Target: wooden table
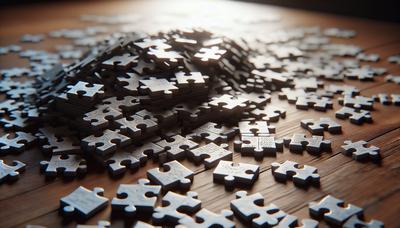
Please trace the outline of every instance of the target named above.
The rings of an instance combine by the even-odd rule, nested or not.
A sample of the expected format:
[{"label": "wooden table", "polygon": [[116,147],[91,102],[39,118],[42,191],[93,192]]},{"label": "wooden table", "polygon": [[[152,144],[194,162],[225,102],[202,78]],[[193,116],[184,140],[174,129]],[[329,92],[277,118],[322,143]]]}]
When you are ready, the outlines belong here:
[{"label": "wooden table", "polygon": [[[284,101],[279,100],[275,93],[271,102],[287,109],[287,118],[276,123],[277,137],[290,136],[294,133],[306,133],[299,125],[301,119],[308,118],[331,117],[343,126],[343,134],[338,135],[324,134],[333,144],[333,153],[325,153],[319,157],[312,156],[307,153],[293,154],[286,149],[275,158],[267,157],[261,162],[257,162],[251,157],[242,157],[236,152],[233,160],[261,165],[261,175],[250,192],[260,192],[265,198],[265,204],[274,203],[285,211],[301,218],[308,218],[308,202],[317,201],[328,194],[364,208],[367,220],[372,218],[384,221],[386,227],[400,227],[400,114],[400,107],[375,104],[375,110],[372,114],[374,122],[372,124],[354,125],[347,120],[339,120],[334,117],[334,110],[323,113],[312,110],[302,111]],[[251,18],[256,15],[280,14],[282,21],[275,23],[268,23],[259,28],[269,32],[283,27],[304,26],[338,27],[355,29],[358,34],[356,38],[340,41],[344,43],[353,43],[363,47],[365,51],[380,54],[382,61],[369,65],[385,67],[391,74],[400,74],[399,65],[389,64],[386,60],[389,55],[400,53],[400,25],[376,21],[296,10],[249,3],[217,1],[207,2],[188,2],[138,1],[88,1],[81,3],[76,1],[70,2],[41,4],[0,8],[0,46],[17,42],[20,35],[27,33],[44,33],[54,29],[82,27],[89,24],[78,20],[81,14],[110,14],[139,13],[143,15],[160,16],[167,10],[189,14],[209,11],[215,14],[223,15],[229,22],[229,17],[241,15]],[[105,196],[111,199],[115,194],[119,184],[135,183],[138,178],[146,177],[146,170],[158,165],[150,161],[137,172],[127,174],[120,179],[111,179],[106,171],[90,173],[84,178],[67,182],[60,179],[46,182],[44,176],[39,174],[39,162],[44,158],[38,149],[33,149],[16,156],[11,155],[1,158],[7,161],[17,159],[27,163],[27,169],[15,184],[1,184],[0,189],[0,227],[21,227],[27,224],[37,224],[53,227],[61,226],[62,217],[58,213],[60,198],[68,194],[80,185],[91,188],[98,186],[105,188]],[[196,173],[191,190],[198,192],[203,207],[215,212],[229,207],[229,202],[235,198],[234,193],[226,191],[221,185],[213,183],[211,170],[204,170],[203,166],[196,166],[187,161],[182,163]],[[275,161],[291,160],[317,167],[321,176],[321,187],[304,190],[295,187],[291,181],[285,184],[274,181],[269,165]],[[365,163],[357,162],[341,154],[340,146],[346,139],[357,140],[365,140],[374,145],[380,147],[383,159],[381,164]],[[378,77],[375,82],[345,81],[361,89],[361,95],[370,96],[381,92],[392,93],[400,93],[400,86],[393,83],[385,83],[383,77]],[[0,56],[0,67],[21,66],[28,63],[14,56]],[[88,220],[87,224],[95,224],[98,219],[110,219],[111,205]],[[37,45],[23,44],[25,48],[49,48],[53,41],[50,40]],[[123,220],[113,220],[114,226],[122,226]],[[334,109],[340,108],[335,98]],[[62,224],[71,227],[74,223]]]}]

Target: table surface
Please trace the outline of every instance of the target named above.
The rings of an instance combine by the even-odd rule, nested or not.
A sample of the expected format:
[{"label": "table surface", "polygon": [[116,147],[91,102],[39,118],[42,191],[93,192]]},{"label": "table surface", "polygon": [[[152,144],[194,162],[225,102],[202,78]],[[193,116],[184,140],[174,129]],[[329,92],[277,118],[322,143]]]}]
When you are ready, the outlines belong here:
[{"label": "table surface", "polygon": [[[267,157],[259,162],[250,157],[241,157],[239,153],[234,153],[234,161],[258,164],[262,167],[259,179],[248,192],[259,192],[265,197],[265,204],[274,203],[286,212],[293,214],[301,218],[308,218],[308,202],[317,201],[329,194],[363,208],[367,219],[373,218],[383,221],[386,227],[400,227],[399,217],[400,211],[400,108],[395,106],[386,106],[376,103],[372,114],[374,122],[370,124],[354,125],[347,120],[339,120],[334,117],[334,110],[339,107],[335,98],[334,109],[323,113],[312,110],[306,111],[299,110],[285,101],[280,101],[274,93],[271,102],[287,109],[287,118],[275,124],[277,131],[277,137],[290,136],[294,133],[308,133],[300,127],[299,120],[307,118],[331,117],[343,126],[343,134],[337,135],[325,134],[326,138],[332,140],[333,151],[317,157],[306,153],[298,154],[291,153],[286,149],[275,158]],[[202,13],[220,14],[235,30],[235,24],[229,21],[234,17],[251,19],[260,15],[267,16],[280,15],[281,20],[277,22],[253,25],[268,32],[281,28],[299,26],[339,27],[355,29],[358,33],[355,38],[340,42],[358,44],[367,52],[380,54],[382,61],[369,65],[385,67],[392,74],[400,74],[399,65],[389,64],[386,60],[388,56],[400,53],[400,25],[356,18],[310,12],[250,3],[215,1],[188,2],[138,1],[76,1],[70,2],[29,5],[14,7],[4,7],[0,9],[0,46],[18,42],[20,35],[28,33],[45,33],[55,29],[83,27],[89,24],[78,20],[81,14],[118,14],[137,13],[145,18],[161,16],[167,12],[179,14],[182,21],[189,15],[202,15]],[[50,227],[64,226],[74,226],[74,222],[63,224],[58,211],[60,198],[82,185],[90,189],[97,186],[105,188],[105,197],[113,198],[120,183],[135,183],[138,179],[146,176],[146,170],[158,165],[150,161],[136,172],[128,173],[119,179],[111,179],[106,171],[90,173],[83,178],[70,181],[59,179],[48,181],[39,172],[39,161],[45,159],[39,150],[33,149],[18,155],[8,155],[1,158],[7,161],[16,159],[27,163],[26,170],[17,183],[0,185],[0,227],[24,226],[26,224],[38,224]],[[183,160],[184,165],[195,172],[194,182],[190,190],[198,192],[203,207],[215,212],[229,207],[229,202],[234,199],[234,192],[226,191],[221,185],[213,183],[211,170],[205,170],[202,165],[198,166]],[[310,188],[306,190],[295,187],[291,181],[285,184],[276,182],[271,174],[270,166],[271,162],[291,160],[317,167],[321,178],[321,188]],[[357,140],[367,140],[370,144],[380,147],[383,159],[380,164],[357,162],[341,154],[340,146],[346,139]],[[371,96],[381,92],[392,93],[400,93],[400,85],[385,82],[382,75],[373,82],[345,81],[346,83],[357,86],[365,96]],[[15,57],[6,57],[0,56],[0,67],[21,66],[27,63]],[[111,206],[107,208],[88,220],[86,224],[95,224],[98,219],[110,219]],[[173,27],[173,23],[167,20],[164,24],[160,22],[159,27],[148,28],[145,21],[138,21],[135,28],[153,29],[166,28],[166,24]],[[35,47],[48,48],[53,41],[47,41],[35,46],[31,44],[20,44],[25,48]],[[114,225],[123,225],[123,220],[113,220]]]}]

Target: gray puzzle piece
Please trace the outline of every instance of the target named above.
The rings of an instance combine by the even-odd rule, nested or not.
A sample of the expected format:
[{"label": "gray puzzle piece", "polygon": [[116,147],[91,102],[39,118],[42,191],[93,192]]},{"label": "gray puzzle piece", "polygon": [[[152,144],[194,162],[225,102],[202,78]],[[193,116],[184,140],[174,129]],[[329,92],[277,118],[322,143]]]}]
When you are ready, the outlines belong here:
[{"label": "gray puzzle piece", "polygon": [[312,217],[319,218],[323,217],[328,224],[332,224],[338,226],[342,225],[347,219],[354,215],[363,216],[363,209],[349,203],[345,208],[344,201],[336,198],[330,195],[328,195],[322,199],[318,203],[314,202],[309,203],[309,212]]},{"label": "gray puzzle piece", "polygon": [[221,142],[226,142],[237,134],[238,130],[237,128],[232,128],[216,124],[216,123],[209,122],[195,129],[192,133],[188,135],[189,138],[194,140],[197,141],[201,139],[205,139],[208,142],[220,143]]},{"label": "gray puzzle piece", "polygon": [[276,151],[283,151],[283,141],[275,139],[273,136],[267,135],[251,136],[253,135],[243,135],[240,140],[234,141],[234,147],[235,151],[240,151],[241,154],[244,155],[254,156],[257,160],[261,160],[265,156],[276,156]]},{"label": "gray puzzle piece", "polygon": [[122,113],[118,111],[108,107],[99,107],[99,108],[84,114],[83,121],[87,124],[88,124],[90,128],[94,131],[102,129],[109,127],[111,121],[118,119],[122,117]]},{"label": "gray puzzle piece", "polygon": [[170,191],[162,198],[162,206],[155,208],[152,218],[155,223],[158,224],[172,223],[173,225],[177,224],[180,219],[184,218],[188,214],[192,214],[198,211],[201,207],[201,201],[197,199],[197,192],[187,192],[186,195],[181,195]]},{"label": "gray puzzle piece", "polygon": [[8,134],[3,135],[0,139],[0,154],[6,154],[10,152],[15,152],[13,151],[19,152],[25,150],[25,148],[32,144],[36,139],[32,134],[24,132],[15,132],[14,135],[8,133]]},{"label": "gray puzzle piece", "polygon": [[188,150],[188,157],[192,159],[196,163],[198,163],[203,162],[205,166],[206,169],[209,169],[217,165],[217,163],[221,160],[223,160],[232,161],[233,157],[233,153],[231,151],[227,150],[229,146],[227,145],[229,144],[224,144],[218,145],[213,143],[209,143],[205,145],[198,148]]},{"label": "gray puzzle piece", "polygon": [[111,203],[113,211],[123,211],[124,214],[131,217],[136,215],[138,212],[145,213],[151,213],[156,205],[157,198],[161,190],[161,186],[157,185],[150,185],[149,183],[150,181],[146,179],[139,179],[137,184],[121,184],[118,189],[117,193],[117,197],[113,198]]},{"label": "gray puzzle piece", "polygon": [[82,140],[82,146],[89,150],[91,150],[95,151],[101,156],[103,156],[111,153],[117,150],[118,147],[121,147],[129,144],[131,140],[130,138],[121,134],[117,131],[113,131],[107,129],[98,135],[91,135],[83,139]]},{"label": "gray puzzle piece", "polygon": [[373,109],[373,105],[374,99],[368,97],[360,96],[353,97],[347,96],[342,97],[344,98],[338,98],[339,104],[349,107],[357,109],[362,109],[371,110]]},{"label": "gray puzzle piece", "polygon": [[342,131],[341,125],[340,125],[335,122],[330,118],[326,118],[322,117],[320,119],[316,121],[313,119],[309,119],[301,120],[301,127],[302,127],[308,130],[313,134],[319,135],[323,135],[324,129],[332,134],[340,134]]},{"label": "gray puzzle piece", "polygon": [[345,150],[341,152],[347,156],[352,155],[353,159],[359,161],[370,159],[374,161],[377,161],[381,159],[380,153],[380,149],[378,147],[374,146],[366,147],[368,143],[362,140],[355,142],[350,141],[352,140],[348,140],[344,142],[345,145],[340,146]]},{"label": "gray puzzle piece", "polygon": [[260,166],[256,165],[243,163],[236,163],[228,161],[221,160],[218,164],[213,173],[214,182],[220,183],[224,184],[226,188],[231,189],[236,185],[242,184],[247,186],[251,186],[258,178]]},{"label": "gray puzzle piece", "polygon": [[275,162],[271,164],[271,169],[272,173],[277,181],[285,182],[289,179],[292,179],[295,185],[302,187],[308,187],[310,184],[319,186],[320,177],[317,172],[317,168],[311,166],[305,165],[301,167],[297,162],[289,161],[288,160],[283,163],[279,163]]},{"label": "gray puzzle piece", "polygon": [[23,172],[25,169],[25,164],[19,161],[15,160],[14,160],[12,164],[10,165],[5,164],[3,160],[0,160],[0,184],[6,181],[14,181],[18,179],[21,172]]},{"label": "gray puzzle piece", "polygon": [[310,153],[315,154],[319,154],[323,151],[331,151],[331,141],[329,140],[325,140],[324,141],[323,136],[312,136],[308,139],[304,134],[300,134],[296,133],[291,137],[293,138],[284,138],[283,140],[286,147],[289,147],[290,151],[297,152],[301,152],[304,150],[308,151]]},{"label": "gray puzzle piece", "polygon": [[171,161],[163,164],[163,170],[160,170],[160,168],[155,168],[147,170],[147,177],[154,183],[158,184],[162,186],[163,191],[168,191],[176,189],[185,190],[189,189],[192,183],[194,173],[190,170],[177,161]]},{"label": "gray puzzle piece", "polygon": [[301,227],[298,223],[298,219],[296,216],[290,215],[286,215],[279,223],[277,227],[278,228],[317,228],[318,226],[318,221],[311,219],[302,219],[301,221],[302,225]]},{"label": "gray puzzle piece", "polygon": [[274,226],[278,224],[280,220],[286,216],[286,214],[273,204],[269,204],[268,206],[264,206],[264,198],[260,193],[256,193],[248,196],[246,191],[237,191],[236,194],[236,199],[230,202],[230,206],[232,210],[238,218],[252,225],[250,227],[270,227]]},{"label": "gray puzzle piece", "polygon": [[129,153],[125,151],[117,151],[109,158],[105,161],[105,164],[108,168],[111,175],[116,176],[126,172],[127,169],[135,169],[139,168],[140,162],[137,158],[130,153]]},{"label": "gray puzzle piece", "polygon": [[107,206],[108,202],[107,198],[103,197],[104,190],[101,188],[96,188],[92,191],[80,186],[70,194],[60,199],[60,206],[64,215],[68,216],[77,215],[85,219],[87,219],[92,216],[99,211]]},{"label": "gray puzzle piece", "polygon": [[198,144],[180,135],[176,135],[172,137],[171,138],[156,142],[157,145],[165,149],[168,157],[170,159],[181,159],[185,157],[186,155],[186,151],[197,147],[199,145]]},{"label": "gray puzzle piece", "polygon": [[47,175],[45,176],[54,177],[60,174],[65,177],[73,177],[79,174],[83,174],[86,173],[87,169],[86,162],[81,156],[77,155],[53,155],[50,160],[51,161],[42,161],[40,162],[41,170]]},{"label": "gray puzzle piece", "polygon": [[378,220],[375,220],[373,219],[369,222],[362,221],[357,215],[354,215],[345,222],[345,224],[343,224],[343,228],[356,228],[360,227],[367,228],[384,228],[384,223]]},{"label": "gray puzzle piece", "polygon": [[360,125],[361,124],[364,122],[370,123],[372,122],[372,118],[369,111],[363,110],[359,110],[348,107],[342,107],[340,110],[336,111],[335,116],[340,119],[344,119],[349,118],[351,123]]},{"label": "gray puzzle piece", "polygon": [[267,135],[273,133],[275,133],[275,126],[268,125],[267,121],[242,121],[240,122],[239,123],[239,130],[241,135],[251,135],[255,136],[260,135]]},{"label": "gray puzzle piece", "polygon": [[195,228],[212,227],[227,228],[231,228],[235,227],[235,223],[232,221],[233,217],[233,212],[230,210],[222,210],[220,214],[217,214],[210,211],[204,208],[195,214],[195,219],[192,218],[188,216],[186,216],[179,220],[179,224],[181,224],[176,227],[179,228]]}]

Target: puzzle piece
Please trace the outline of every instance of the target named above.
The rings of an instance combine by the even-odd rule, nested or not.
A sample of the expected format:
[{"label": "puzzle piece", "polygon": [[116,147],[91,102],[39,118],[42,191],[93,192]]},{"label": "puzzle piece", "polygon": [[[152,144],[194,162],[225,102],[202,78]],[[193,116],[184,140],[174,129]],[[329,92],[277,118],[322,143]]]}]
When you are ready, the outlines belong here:
[{"label": "puzzle piece", "polygon": [[357,109],[361,109],[372,110],[373,108],[373,104],[374,100],[372,98],[361,96],[352,97],[348,96],[344,96],[344,97],[338,99],[339,103],[340,104],[349,107]]},{"label": "puzzle piece", "polygon": [[134,45],[139,48],[143,50],[145,50],[151,48],[162,50],[166,50],[171,48],[171,45],[168,44],[166,39],[158,39],[146,38],[141,41],[135,42],[134,41]]},{"label": "puzzle piece", "polygon": [[322,199],[318,203],[314,202],[309,203],[309,212],[312,217],[319,218],[323,217],[328,224],[332,224],[338,226],[342,225],[347,219],[354,215],[363,216],[363,209],[351,204],[349,204],[345,207],[344,201],[336,198],[330,195],[328,195]]},{"label": "puzzle piece", "polygon": [[101,107],[105,107],[106,106],[117,111],[125,114],[130,113],[140,108],[140,103],[139,99],[133,96],[124,96],[122,97],[111,97],[106,99],[101,102],[103,103],[99,106]]},{"label": "puzzle piece", "polygon": [[387,75],[385,78],[385,81],[388,82],[392,82],[400,85],[400,76],[391,75]]},{"label": "puzzle piece", "polygon": [[3,135],[0,139],[0,154],[6,154],[12,152],[19,152],[24,150],[36,140],[36,136],[35,138],[31,133],[21,132],[15,132],[14,134],[10,134],[10,133]]},{"label": "puzzle piece", "polygon": [[191,87],[204,87],[208,81],[209,77],[205,75],[202,75],[201,72],[192,72],[186,73],[182,71],[175,73],[176,83],[178,87],[186,88]]},{"label": "puzzle piece", "polygon": [[380,154],[380,150],[378,147],[374,146],[366,147],[368,143],[362,140],[355,142],[350,141],[352,140],[343,141],[345,145],[342,145],[341,148],[345,150],[341,152],[346,156],[352,155],[353,159],[359,161],[370,159],[374,161],[377,161],[381,159]]},{"label": "puzzle piece", "polygon": [[238,218],[248,223],[253,227],[271,227],[277,225],[281,219],[283,219],[287,214],[281,210],[273,204],[269,204],[268,206],[264,206],[264,200],[263,196],[259,193],[248,195],[246,191],[237,191],[236,194],[236,199],[231,201],[230,205],[231,209],[235,214]]},{"label": "puzzle piece", "polygon": [[107,107],[99,107],[99,108],[84,114],[83,121],[87,124],[88,124],[90,128],[94,131],[106,128],[110,125],[110,121],[112,121],[118,119],[122,117],[122,113],[114,109]]},{"label": "puzzle piece", "polygon": [[201,206],[201,201],[197,199],[198,196],[196,192],[188,192],[184,195],[178,194],[170,191],[162,198],[162,206],[155,208],[154,212],[152,216],[153,221],[157,224],[163,224],[170,223],[174,225],[178,223],[178,221],[188,215],[188,214],[192,214],[200,210]]},{"label": "puzzle piece", "polygon": [[279,94],[279,99],[287,99],[289,103],[296,103],[298,97],[303,97],[307,95],[307,93],[302,89],[298,89],[282,88],[280,93]]},{"label": "puzzle piece", "polygon": [[22,131],[27,129],[31,126],[29,122],[27,117],[24,117],[23,113],[20,111],[13,111],[9,116],[8,118],[1,118],[0,121],[4,128],[8,130],[13,130]]},{"label": "puzzle piece", "polygon": [[178,52],[174,51],[165,51],[167,50],[149,48],[149,50],[147,53],[149,57],[153,59],[157,62],[162,62],[164,66],[164,67],[171,68],[177,66],[178,63],[183,62],[183,56],[181,56]]},{"label": "puzzle piece", "polygon": [[210,211],[204,208],[195,214],[195,219],[192,218],[188,216],[186,216],[180,219],[177,228],[195,228],[210,227],[231,228],[235,227],[235,223],[232,221],[233,217],[233,212],[230,210],[222,210],[220,214],[217,214]]},{"label": "puzzle piece", "polygon": [[67,97],[70,98],[75,98],[82,99],[90,101],[92,101],[97,98],[102,97],[104,93],[103,88],[105,87],[101,84],[91,84],[86,82],[80,81],[73,86],[68,86],[69,90],[67,92]]},{"label": "puzzle piece", "polygon": [[106,68],[121,70],[126,70],[134,66],[138,63],[138,60],[139,56],[132,55],[128,53],[126,53],[122,55],[116,55],[102,62],[102,66]]},{"label": "puzzle piece", "polygon": [[302,226],[299,225],[297,217],[292,215],[286,215],[279,223],[277,227],[278,228],[317,228],[318,226],[318,221],[311,219],[303,219],[301,220]]},{"label": "puzzle piece", "polygon": [[340,134],[342,131],[341,125],[340,125],[332,120],[331,118],[327,118],[321,117],[320,119],[316,121],[313,119],[309,119],[301,120],[301,127],[302,127],[308,130],[313,134],[319,135],[323,135],[324,130],[329,132],[332,134]]},{"label": "puzzle piece", "polygon": [[118,131],[114,131],[106,129],[100,134],[91,135],[85,138],[81,141],[83,147],[90,151],[90,150],[94,151],[93,150],[101,156],[103,156],[111,153],[115,151],[118,147],[122,147],[129,144],[131,140],[129,137],[123,135]]},{"label": "puzzle piece", "polygon": [[49,177],[55,177],[59,174],[63,175],[65,177],[74,177],[79,174],[83,174],[87,172],[86,160],[81,157],[82,156],[76,155],[53,155],[50,160],[51,161],[42,161],[40,162],[41,170]]},{"label": "puzzle piece", "polygon": [[277,181],[284,182],[289,179],[292,179],[295,185],[302,187],[307,187],[310,185],[317,185],[318,187],[320,181],[320,177],[318,173],[317,168],[310,166],[306,165],[302,166],[296,162],[287,160],[283,163],[279,163],[275,162],[271,164],[271,170],[274,177]]},{"label": "puzzle piece", "polygon": [[369,222],[362,221],[357,215],[354,215],[348,219],[343,225],[343,228],[355,228],[359,227],[370,228],[384,228],[384,223],[378,220],[374,220],[374,219]]},{"label": "puzzle piece", "polygon": [[389,63],[400,64],[400,54],[395,54],[397,55],[392,55],[387,58],[389,59],[387,59]]},{"label": "puzzle piece", "polygon": [[241,136],[248,135],[258,136],[259,135],[268,135],[271,133],[275,133],[275,126],[267,125],[269,124],[265,121],[243,121],[239,122],[239,128]]},{"label": "puzzle piece", "polygon": [[104,208],[108,205],[108,198],[103,197],[104,189],[96,187],[91,191],[81,186],[80,186],[70,194],[60,199],[60,207],[64,215],[68,216],[77,215],[85,219],[92,217],[96,213]]},{"label": "puzzle piece", "polygon": [[238,129],[224,126],[211,122],[209,122],[191,131],[194,133],[189,134],[187,137],[196,141],[201,139],[205,139],[208,142],[220,143],[221,142],[226,142],[230,139],[234,137],[238,131]]},{"label": "puzzle piece", "polygon": [[135,169],[139,168],[140,162],[137,157],[133,156],[132,154],[125,151],[117,151],[109,158],[105,161],[105,164],[108,168],[111,175],[116,176],[126,172],[127,169]]},{"label": "puzzle piece", "polygon": [[156,122],[157,120],[153,118],[145,118],[141,116],[137,115],[133,115],[128,117],[120,119],[115,121],[117,125],[118,125],[121,132],[122,133],[127,135],[133,139],[144,135],[148,135],[153,133],[158,130],[158,125]]},{"label": "puzzle piece", "polygon": [[355,37],[356,33],[354,30],[343,29],[337,28],[328,28],[323,31],[323,33],[324,35],[332,37],[341,38],[351,38]]},{"label": "puzzle piece", "polygon": [[223,95],[218,97],[213,97],[211,101],[209,103],[210,106],[228,111],[234,111],[241,110],[247,107],[248,103],[249,103],[248,99],[243,98],[239,96],[233,96],[226,94]]},{"label": "puzzle piece", "polygon": [[163,164],[163,169],[157,168],[149,169],[147,172],[147,177],[153,182],[162,186],[163,191],[168,191],[176,189],[185,190],[189,189],[192,183],[194,173],[190,170],[177,161],[172,161]]},{"label": "puzzle piece", "polygon": [[113,198],[111,203],[113,211],[122,211],[127,216],[131,217],[137,215],[137,213],[151,213],[156,205],[157,198],[159,195],[161,190],[161,186],[148,184],[150,181],[146,179],[139,179],[137,184],[121,184],[117,191],[117,197]]},{"label": "puzzle piece", "polygon": [[333,105],[333,103],[330,98],[324,97],[320,97],[316,95],[312,94],[309,94],[305,96],[299,96],[296,101],[296,108],[298,109],[307,110],[312,107],[314,110],[319,111],[325,111],[328,109],[332,109]]},{"label": "puzzle piece", "polygon": [[257,119],[261,119],[266,121],[269,122],[278,122],[280,118],[283,118],[283,120],[286,116],[286,110],[282,108],[275,106],[268,105],[263,109],[256,109],[251,111],[251,115],[255,116]]},{"label": "puzzle piece", "polygon": [[357,79],[361,81],[373,81],[374,79],[375,74],[374,70],[367,66],[365,66],[361,68],[348,69],[344,72],[344,76],[350,79]]},{"label": "puzzle piece", "polygon": [[251,186],[258,178],[260,166],[256,165],[249,164],[243,163],[233,163],[235,162],[221,160],[218,164],[213,173],[214,182],[223,183],[227,189],[232,189],[236,185],[242,184],[246,186]]},{"label": "puzzle piece", "polygon": [[354,86],[348,85],[342,85],[330,84],[332,85],[328,85],[326,88],[327,91],[330,92],[337,94],[341,94],[345,96],[354,96],[359,94],[360,92],[361,91]]},{"label": "puzzle piece", "polygon": [[122,76],[118,76],[116,80],[117,80],[119,86],[123,87],[122,88],[121,90],[131,95],[137,95],[139,94],[139,90],[140,82],[139,84],[140,79],[140,75],[139,75],[135,73],[126,73],[126,74]]},{"label": "puzzle piece", "polygon": [[111,228],[111,223],[109,221],[103,220],[99,220],[97,223],[97,225],[83,225],[79,224],[75,227],[78,228]]},{"label": "puzzle piece", "polygon": [[349,118],[351,123],[355,124],[359,124],[359,125],[365,122],[370,123],[372,122],[372,118],[369,111],[363,110],[359,110],[347,107],[342,107],[340,110],[336,111],[335,116],[340,119],[344,119]]},{"label": "puzzle piece", "polygon": [[168,79],[160,78],[161,79],[150,77],[151,78],[141,80],[139,81],[142,85],[138,88],[147,94],[149,94],[152,96],[171,96],[178,91],[178,88],[172,83],[167,80]]},{"label": "puzzle piece", "polygon": [[372,62],[378,62],[380,60],[380,56],[377,54],[371,54],[363,53],[359,53],[356,57],[357,59],[361,61]]},{"label": "puzzle piece", "polygon": [[40,42],[44,39],[44,35],[40,34],[33,35],[31,34],[26,34],[22,36],[20,40],[22,42],[27,42],[36,43]]},{"label": "puzzle piece", "polygon": [[170,159],[181,159],[185,157],[186,155],[186,151],[197,147],[199,145],[198,144],[180,135],[176,135],[172,137],[155,143],[157,144],[157,145],[165,149],[168,157]]},{"label": "puzzle piece", "polygon": [[396,105],[400,105],[400,94],[390,94],[390,97],[388,94],[384,93],[380,93],[377,95],[372,97],[374,100],[379,102],[384,105],[391,105],[392,103]]},{"label": "puzzle piece", "polygon": [[316,91],[318,88],[323,86],[322,82],[319,81],[318,82],[316,78],[294,78],[293,84],[294,82],[295,86],[295,89],[302,89],[306,91]]},{"label": "puzzle piece", "polygon": [[304,134],[300,134],[296,133],[291,137],[293,138],[284,138],[283,140],[286,147],[289,147],[290,151],[297,152],[301,152],[305,149],[307,151],[312,154],[319,154],[323,151],[331,151],[331,141],[329,140],[325,140],[324,141],[323,136],[311,136],[311,138],[307,138]]},{"label": "puzzle piece", "polygon": [[233,157],[233,153],[232,152],[228,150],[228,144],[225,144],[217,145],[212,142],[198,148],[188,150],[188,157],[194,160],[195,163],[198,163],[203,162],[205,166],[206,169],[209,169],[217,165],[217,163],[221,160],[225,160],[232,161]]},{"label": "puzzle piece", "polygon": [[261,160],[265,156],[276,156],[276,151],[283,151],[283,144],[282,140],[276,140],[273,136],[265,135],[254,136],[252,135],[242,135],[240,140],[234,141],[234,147],[235,151],[239,151],[243,155],[247,155],[254,156],[257,160]]},{"label": "puzzle piece", "polygon": [[22,173],[25,169],[25,164],[19,161],[15,160],[14,160],[12,164],[10,165],[5,164],[3,160],[0,160],[0,184],[6,181],[14,181],[18,179],[21,172]]},{"label": "puzzle piece", "polygon": [[194,56],[194,58],[204,64],[209,63],[214,63],[218,61],[224,56],[227,51],[219,48],[218,46],[213,46],[209,48],[201,48]]}]

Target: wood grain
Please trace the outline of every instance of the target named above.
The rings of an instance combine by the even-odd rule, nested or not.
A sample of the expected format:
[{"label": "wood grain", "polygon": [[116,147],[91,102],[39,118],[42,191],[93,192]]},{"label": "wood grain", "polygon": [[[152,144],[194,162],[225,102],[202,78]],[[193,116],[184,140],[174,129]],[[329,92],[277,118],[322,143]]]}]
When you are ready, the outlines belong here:
[{"label": "wood grain", "polygon": [[[277,137],[290,136],[294,133],[310,134],[300,127],[300,120],[306,118],[331,117],[343,126],[343,134],[333,136],[325,132],[325,137],[333,141],[333,151],[317,157],[307,154],[293,154],[286,149],[275,157],[267,157],[260,161],[256,161],[251,157],[242,157],[239,153],[234,153],[234,161],[246,162],[261,165],[261,173],[259,179],[249,192],[260,192],[265,198],[265,203],[274,203],[287,212],[308,219],[308,202],[320,199],[326,195],[331,194],[348,202],[364,208],[367,219],[373,218],[384,221],[386,227],[400,227],[398,216],[400,211],[400,126],[399,107],[375,104],[376,109],[372,114],[374,122],[359,126],[351,124],[348,120],[335,119],[333,109],[323,113],[312,110],[306,111],[297,110],[294,106],[277,98],[277,94],[273,94],[272,103],[287,109],[287,117],[275,124],[277,129]],[[150,161],[136,172],[129,173],[116,180],[109,177],[106,171],[90,173],[84,178],[66,182],[60,179],[48,182],[39,172],[39,161],[45,158],[38,150],[30,150],[18,155],[11,155],[1,158],[7,161],[17,159],[27,163],[27,169],[18,182],[10,185],[4,184],[0,186],[0,227],[22,227],[27,224],[38,224],[50,227],[67,226],[74,226],[76,223],[63,223],[62,218],[58,213],[59,199],[81,185],[90,188],[100,186],[104,188],[106,197],[113,198],[120,183],[135,183],[139,178],[146,177],[146,170],[158,165]],[[180,11],[189,8],[192,12],[206,10],[204,2],[185,3],[173,1],[166,4],[161,1],[110,1],[98,2],[86,1],[81,3],[75,2],[51,3],[44,5],[31,5],[16,7],[5,7],[0,10],[0,46],[18,41],[20,35],[27,33],[43,33],[54,29],[82,27],[89,24],[76,19],[83,14],[111,14],[135,12],[152,15],[161,15],[166,9]],[[352,43],[363,47],[365,51],[381,54],[382,60],[378,63],[374,63],[369,65],[385,67],[393,74],[400,74],[400,66],[387,63],[386,57],[400,52],[400,26],[396,24],[297,10],[248,3],[217,1],[213,1],[213,10],[217,13],[225,13],[229,10],[238,10],[245,15],[261,13],[275,13],[281,15],[282,21],[264,28],[267,32],[286,27],[301,26],[341,27],[355,29],[358,34],[356,38],[348,40],[340,40],[341,43]],[[198,192],[203,206],[211,211],[218,212],[222,209],[229,208],[229,203],[234,197],[234,192],[228,192],[220,185],[212,182],[212,170],[205,170],[202,165],[196,166],[188,161],[183,161],[184,165],[196,172],[191,190]],[[270,164],[275,161],[280,161],[291,160],[317,167],[321,176],[321,188],[298,189],[290,181],[285,184],[277,183],[271,175]],[[356,162],[340,153],[340,146],[346,139],[357,140],[365,140],[381,148],[383,159],[382,164],[364,163]],[[366,97],[380,92],[393,93],[400,93],[400,86],[393,83],[385,83],[382,76],[374,82],[344,81],[345,83],[357,86]],[[0,68],[22,65],[28,63],[12,55],[8,57],[0,56]],[[110,206],[86,222],[94,225],[98,219],[110,219]],[[22,44],[24,48],[47,48],[52,44],[51,40],[38,45]],[[123,226],[123,220],[116,219],[112,221],[115,226]],[[333,108],[337,110],[340,106],[335,98]],[[245,226],[235,219],[239,227]]]}]

